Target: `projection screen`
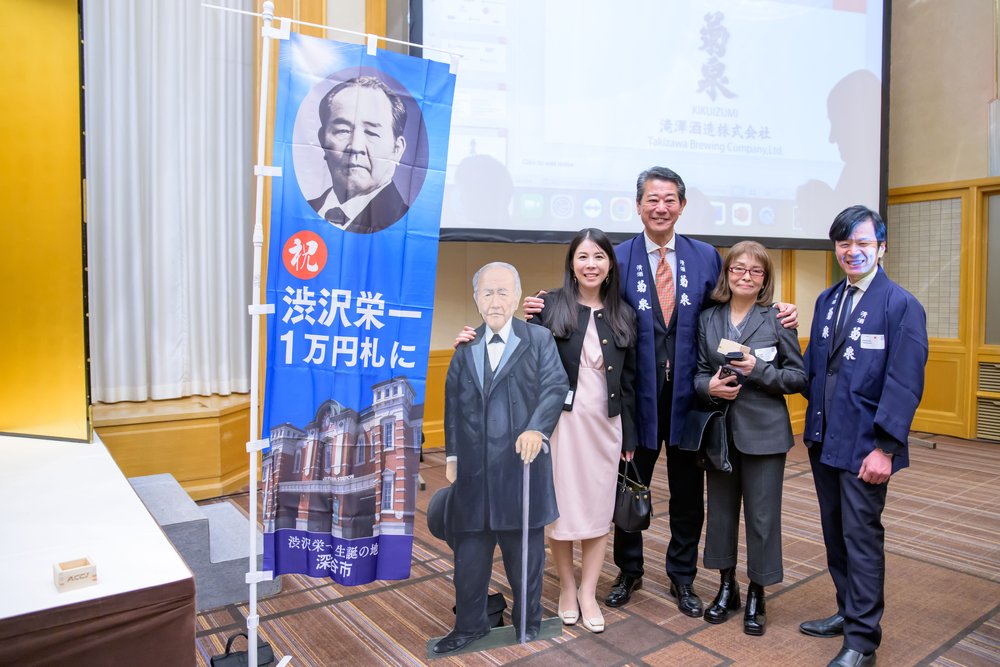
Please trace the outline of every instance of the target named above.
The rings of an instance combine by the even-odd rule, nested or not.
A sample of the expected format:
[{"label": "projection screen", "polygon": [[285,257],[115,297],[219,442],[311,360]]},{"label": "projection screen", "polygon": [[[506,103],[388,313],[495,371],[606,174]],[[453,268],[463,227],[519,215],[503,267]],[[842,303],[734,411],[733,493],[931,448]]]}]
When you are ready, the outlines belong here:
[{"label": "projection screen", "polygon": [[[412,40],[460,55],[442,224],[443,240],[564,241],[579,228],[595,225],[621,239],[642,229],[634,204],[637,173],[652,165],[670,166],[688,184],[687,205],[678,229],[722,246],[741,238],[757,238],[772,247],[827,248],[827,229],[837,211],[858,202],[884,211],[886,154],[888,11],[879,0],[422,0],[411,4]],[[446,56],[426,48],[426,57],[447,60]]]}]

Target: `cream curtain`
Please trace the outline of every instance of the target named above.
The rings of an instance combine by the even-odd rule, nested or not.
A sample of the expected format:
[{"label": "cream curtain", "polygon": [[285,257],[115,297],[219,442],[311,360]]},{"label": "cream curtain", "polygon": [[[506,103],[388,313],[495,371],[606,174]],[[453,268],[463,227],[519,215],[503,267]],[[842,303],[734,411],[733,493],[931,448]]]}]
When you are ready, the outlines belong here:
[{"label": "cream curtain", "polygon": [[[85,112],[92,398],[101,402],[134,401],[249,391],[250,239],[253,221],[253,25],[253,18],[201,7],[199,0],[85,0],[84,11]],[[212,3],[253,10],[253,0],[216,0]]]}]

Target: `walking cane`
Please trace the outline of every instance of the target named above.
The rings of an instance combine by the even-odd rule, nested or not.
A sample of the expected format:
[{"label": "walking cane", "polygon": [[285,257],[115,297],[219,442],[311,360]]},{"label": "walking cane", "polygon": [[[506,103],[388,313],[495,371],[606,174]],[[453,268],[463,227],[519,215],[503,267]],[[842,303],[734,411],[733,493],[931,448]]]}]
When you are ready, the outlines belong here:
[{"label": "walking cane", "polygon": [[[521,560],[520,615],[519,623],[520,637],[520,644],[526,644],[526,623],[527,593],[529,508],[530,462],[525,462],[523,466],[522,493],[522,537]],[[543,439],[542,452],[548,453],[549,449],[548,445]]]}]

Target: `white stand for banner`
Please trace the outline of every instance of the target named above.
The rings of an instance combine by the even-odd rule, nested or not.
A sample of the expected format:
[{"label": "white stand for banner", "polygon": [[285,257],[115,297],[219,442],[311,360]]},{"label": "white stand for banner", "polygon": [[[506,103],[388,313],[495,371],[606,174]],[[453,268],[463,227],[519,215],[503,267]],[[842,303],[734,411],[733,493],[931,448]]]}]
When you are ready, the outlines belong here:
[{"label": "white stand for banner", "polygon": [[[269,95],[271,40],[288,40],[292,23],[348,34],[365,37],[368,55],[375,56],[378,40],[437,51],[450,56],[450,72],[456,74],[460,55],[419,44],[317,24],[279,17],[279,28],[274,28],[274,4],[269,0],[264,2],[262,14],[203,3],[203,7],[262,18],[263,22],[257,140],[254,174],[256,179],[254,224],[252,240],[253,244],[252,304],[247,308],[251,317],[250,438],[246,446],[249,457],[249,570],[246,575],[249,592],[248,612],[246,620],[248,643],[248,665],[257,666],[257,629],[259,622],[257,607],[257,584],[273,580],[273,571],[258,571],[256,558],[257,534],[257,503],[260,452],[268,446],[268,439],[260,439],[259,404],[260,317],[275,314],[274,304],[261,303],[260,296],[262,266],[264,178],[281,177],[281,168],[264,164],[266,130],[268,126],[267,100]],[[283,656],[276,667],[285,667],[291,660],[291,656]]]},{"label": "white stand for banner", "polygon": [[[261,34],[262,41],[256,163],[254,171],[256,181],[254,226],[252,240],[253,246],[252,303],[249,307],[251,322],[250,440],[247,444],[249,459],[249,515],[248,572],[245,579],[249,587],[249,597],[247,618],[248,664],[256,667],[258,663],[257,651],[258,647],[257,629],[259,622],[257,607],[257,583],[273,579],[273,571],[258,571],[256,558],[258,470],[260,451],[266,447],[268,441],[257,439],[260,432],[259,418],[259,369],[261,316],[274,313],[273,304],[261,304],[260,298],[263,237],[263,210],[265,178],[280,176],[280,170],[264,165],[267,121],[267,105],[270,75],[271,39],[288,39],[290,24],[282,18],[279,29],[273,29],[274,4],[269,0],[263,3],[263,26]],[[291,656],[285,655],[277,665],[283,667],[291,661]]]}]

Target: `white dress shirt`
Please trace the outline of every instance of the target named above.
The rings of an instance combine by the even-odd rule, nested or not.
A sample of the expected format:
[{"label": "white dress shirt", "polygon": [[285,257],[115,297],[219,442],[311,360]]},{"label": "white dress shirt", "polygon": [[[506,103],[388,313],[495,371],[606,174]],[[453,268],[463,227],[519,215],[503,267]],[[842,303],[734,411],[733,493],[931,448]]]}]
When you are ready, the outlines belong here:
[{"label": "white dress shirt", "polygon": [[339,207],[346,217],[346,222],[342,224],[329,223],[341,229],[346,229],[354,220],[382,190],[392,182],[391,179],[377,189],[370,193],[354,197],[341,204],[333,188],[330,189],[321,207],[319,208],[318,213],[324,220],[328,211]]},{"label": "white dress shirt", "polygon": [[[487,326],[486,330],[484,334],[487,338],[487,353],[489,358],[491,370],[495,371],[504,352],[512,327],[512,320],[509,319],[504,325],[499,332],[494,332]],[[495,334],[501,337],[501,342],[491,342]]]},{"label": "white dress shirt", "polygon": [[[854,295],[851,304],[852,312],[866,291],[870,286],[875,277],[878,272],[878,266],[876,269],[853,284],[848,280],[847,284],[841,294],[846,293],[846,287],[854,286],[858,290]],[[842,298],[840,302],[837,314],[837,318],[835,321],[839,322],[840,316],[844,303],[847,300]]]}]

